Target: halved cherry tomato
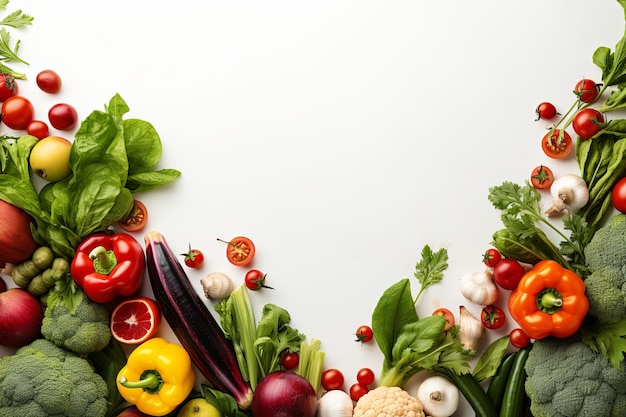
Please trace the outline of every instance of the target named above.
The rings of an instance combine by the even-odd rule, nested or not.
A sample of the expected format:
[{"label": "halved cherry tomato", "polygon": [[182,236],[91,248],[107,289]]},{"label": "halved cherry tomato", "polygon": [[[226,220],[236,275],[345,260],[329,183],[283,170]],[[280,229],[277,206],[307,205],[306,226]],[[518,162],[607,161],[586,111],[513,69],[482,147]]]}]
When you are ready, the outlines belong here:
[{"label": "halved cherry tomato", "polygon": [[331,368],[324,371],[321,376],[321,384],[324,389],[328,391],[336,389],[340,389],[344,383],[344,377],[341,371],[335,368]]},{"label": "halved cherry tomato", "polygon": [[358,382],[364,385],[369,385],[373,383],[375,379],[375,375],[373,370],[369,368],[361,368],[357,373],[356,377]]},{"label": "halved cherry tomato", "polygon": [[525,347],[529,345],[530,341],[530,337],[520,328],[516,328],[511,331],[509,335],[509,339],[512,346],[520,349]]},{"label": "halved cherry tomato", "polygon": [[358,401],[361,397],[369,392],[369,388],[365,385],[361,383],[356,383],[351,386],[349,390],[351,399],[355,402],[359,402]]},{"label": "halved cherry tomato", "polygon": [[255,247],[253,243],[248,237],[238,236],[229,241],[225,241],[218,238],[217,240],[222,242],[227,243],[226,254],[228,261],[232,264],[238,266],[245,266],[251,263],[255,254]]},{"label": "halved cherry tomato", "polygon": [[136,232],[141,230],[145,227],[148,220],[148,212],[146,206],[140,201],[135,199],[133,207],[130,212],[128,216],[123,220],[119,221],[118,224],[124,231],[131,232]]},{"label": "halved cherry tomato", "polygon": [[591,103],[595,101],[598,97],[601,88],[601,84],[597,84],[593,81],[589,79],[582,79],[577,82],[574,88],[574,93],[578,98],[582,102],[587,103]]},{"label": "halved cherry tomato", "polygon": [[553,183],[555,178],[553,173],[550,168],[543,165],[541,165],[534,168],[531,173],[530,180],[533,187],[539,190],[549,189]]},{"label": "halved cherry tomato", "polygon": [[366,325],[362,325],[357,328],[355,335],[356,335],[356,342],[360,342],[362,344],[370,342],[373,338],[373,331],[370,326]]},{"label": "halved cherry tomato", "polygon": [[455,318],[453,314],[450,310],[446,308],[441,307],[436,309],[432,312],[432,316],[439,315],[443,316],[446,320],[446,324],[443,331],[447,331],[455,325]]},{"label": "halved cherry tomato", "polygon": [[487,329],[497,329],[503,326],[505,321],[505,316],[504,312],[500,307],[493,305],[483,306],[481,313],[481,321]]},{"label": "halved cherry tomato", "polygon": [[283,354],[281,358],[281,364],[284,369],[293,369],[297,367],[299,363],[299,354],[296,352],[288,352],[288,351],[284,353]]},{"label": "halved cherry tomato", "polygon": [[193,268],[198,268],[203,265],[204,259],[204,254],[198,249],[193,249],[189,244],[189,249],[187,253],[180,254],[184,257],[184,262],[188,267]]},{"label": "halved cherry tomato", "polygon": [[562,159],[568,156],[572,150],[574,146],[570,135],[565,131],[558,129],[554,129],[547,133],[543,138],[541,142],[542,149],[548,157],[556,159]]},{"label": "halved cherry tomato", "polygon": [[488,248],[483,255],[483,263],[488,267],[494,267],[501,259],[501,255],[499,251],[497,249],[493,248]]}]

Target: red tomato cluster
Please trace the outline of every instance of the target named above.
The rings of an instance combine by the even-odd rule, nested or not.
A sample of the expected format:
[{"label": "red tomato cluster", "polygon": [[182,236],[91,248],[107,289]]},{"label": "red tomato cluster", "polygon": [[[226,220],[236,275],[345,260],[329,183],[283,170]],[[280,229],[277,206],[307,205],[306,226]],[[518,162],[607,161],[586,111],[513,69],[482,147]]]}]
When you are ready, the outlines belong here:
[{"label": "red tomato cluster", "polygon": [[[0,94],[2,121],[9,128],[15,130],[24,130],[28,134],[40,139],[49,136],[49,127],[45,121],[35,119],[35,108],[29,99],[18,94],[18,84],[13,76],[6,74],[0,74],[1,79],[0,88]],[[78,124],[78,114],[74,106],[66,103],[57,103],[48,110],[48,121],[53,128],[64,131],[72,130]],[[62,83],[60,76],[52,70],[43,70],[36,76],[36,83],[43,92],[54,95],[60,91]]]},{"label": "red tomato cluster", "polygon": [[[349,387],[348,392],[352,400],[356,402],[364,395],[368,393],[371,385],[375,383],[375,374],[373,370],[369,368],[360,368],[356,375],[356,382]],[[322,373],[321,382],[322,387],[327,391],[343,389],[345,379],[343,373],[339,370],[335,368],[331,368],[326,370]]]}]

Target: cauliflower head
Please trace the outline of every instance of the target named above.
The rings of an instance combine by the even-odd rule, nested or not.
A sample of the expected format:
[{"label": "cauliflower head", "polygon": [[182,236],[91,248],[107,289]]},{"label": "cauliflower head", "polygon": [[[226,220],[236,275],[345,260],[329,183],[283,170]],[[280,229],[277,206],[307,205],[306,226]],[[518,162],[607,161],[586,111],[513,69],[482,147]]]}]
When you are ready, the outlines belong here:
[{"label": "cauliflower head", "polygon": [[38,339],[31,343],[17,350],[14,354],[0,358],[0,416],[57,417],[105,417],[108,406],[107,400],[108,389],[105,381],[94,369],[88,361],[44,339]]},{"label": "cauliflower head", "polygon": [[379,386],[370,391],[359,399],[354,409],[353,417],[425,417],[423,406],[419,400],[400,387]]},{"label": "cauliflower head", "polygon": [[62,302],[51,303],[47,305],[42,323],[41,332],[44,338],[79,355],[84,355],[100,351],[107,347],[111,339],[111,332],[109,326],[109,313],[105,307],[90,300],[83,295],[75,310],[70,311],[66,304]]},{"label": "cauliflower head", "polygon": [[615,417],[623,416],[626,409],[626,366],[622,360],[619,369],[614,368],[602,355],[595,352],[577,336],[565,339],[560,339],[551,337],[535,341],[525,365],[527,376],[525,388],[531,402],[530,409],[534,417],[581,417],[592,416]]},{"label": "cauliflower head", "polygon": [[597,231],[585,249],[585,256],[587,265],[591,274],[585,279],[586,291],[590,304],[589,314],[601,321],[611,322],[626,318],[626,215],[621,213],[611,218],[607,225]]}]

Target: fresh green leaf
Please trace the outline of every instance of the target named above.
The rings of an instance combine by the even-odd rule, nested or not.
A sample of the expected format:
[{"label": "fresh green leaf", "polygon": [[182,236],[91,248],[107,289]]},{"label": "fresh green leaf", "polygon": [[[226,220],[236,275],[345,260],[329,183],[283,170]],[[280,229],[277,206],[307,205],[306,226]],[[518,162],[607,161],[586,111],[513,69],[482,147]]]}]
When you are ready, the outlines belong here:
[{"label": "fresh green leaf", "polygon": [[9,32],[4,28],[0,28],[0,60],[7,62],[20,62],[24,64],[29,65],[29,64],[18,56],[20,41],[16,41],[13,47],[10,46],[11,40],[11,36]]},{"label": "fresh green leaf", "polygon": [[420,284],[420,288],[418,293],[414,299],[414,304],[415,304],[425,289],[439,282],[443,279],[445,269],[448,267],[448,252],[444,247],[434,252],[429,245],[425,245],[421,252],[421,259],[416,263],[414,276]]},{"label": "fresh green leaf", "polygon": [[624,359],[624,355],[626,355],[626,318],[616,322],[610,323],[599,322],[592,326],[585,326],[580,329],[584,341],[593,351],[601,353],[616,369],[620,369],[620,364]]},{"label": "fresh green leaf", "polygon": [[474,377],[479,381],[486,379],[495,375],[506,353],[509,343],[509,336],[505,335],[493,341],[479,358],[474,368],[473,373]]},{"label": "fresh green leaf", "polygon": [[383,293],[373,311],[372,316],[372,328],[377,343],[387,362],[393,362],[393,348],[404,326],[417,321],[418,319],[411,292],[409,279],[402,279],[390,287]]},{"label": "fresh green leaf", "polygon": [[222,413],[224,417],[249,417],[252,415],[247,412],[240,410],[236,400],[230,395],[208,386],[204,384],[201,385],[205,400],[216,408]]},{"label": "fresh green leaf", "polygon": [[138,119],[126,119],[123,123],[125,144],[129,162],[129,175],[153,170],[157,165],[162,155],[162,144],[159,136],[156,130],[152,124],[146,121]]},{"label": "fresh green leaf", "polygon": [[181,175],[180,171],[173,169],[161,169],[163,170],[136,173],[129,176],[126,183],[126,187],[134,193],[148,191],[170,183],[177,179]]},{"label": "fresh green leaf", "polygon": [[22,13],[22,10],[16,10],[5,17],[0,21],[0,25],[5,26],[9,26],[15,28],[20,28],[29,25],[31,25],[34,19],[33,17]]}]

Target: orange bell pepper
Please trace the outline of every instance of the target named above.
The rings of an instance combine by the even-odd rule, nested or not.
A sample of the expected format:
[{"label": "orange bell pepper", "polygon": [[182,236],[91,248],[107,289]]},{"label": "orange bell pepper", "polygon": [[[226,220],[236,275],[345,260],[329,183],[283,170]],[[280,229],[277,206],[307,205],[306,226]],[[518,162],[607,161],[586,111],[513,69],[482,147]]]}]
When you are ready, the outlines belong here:
[{"label": "orange bell pepper", "polygon": [[561,266],[557,262],[550,260],[543,260],[538,263],[523,276],[516,289],[512,291],[508,302],[508,306],[511,316],[531,339],[542,339],[548,336],[554,336],[560,338],[566,338],[577,332],[589,309],[589,302],[585,295],[585,286],[583,280],[574,272]]}]

